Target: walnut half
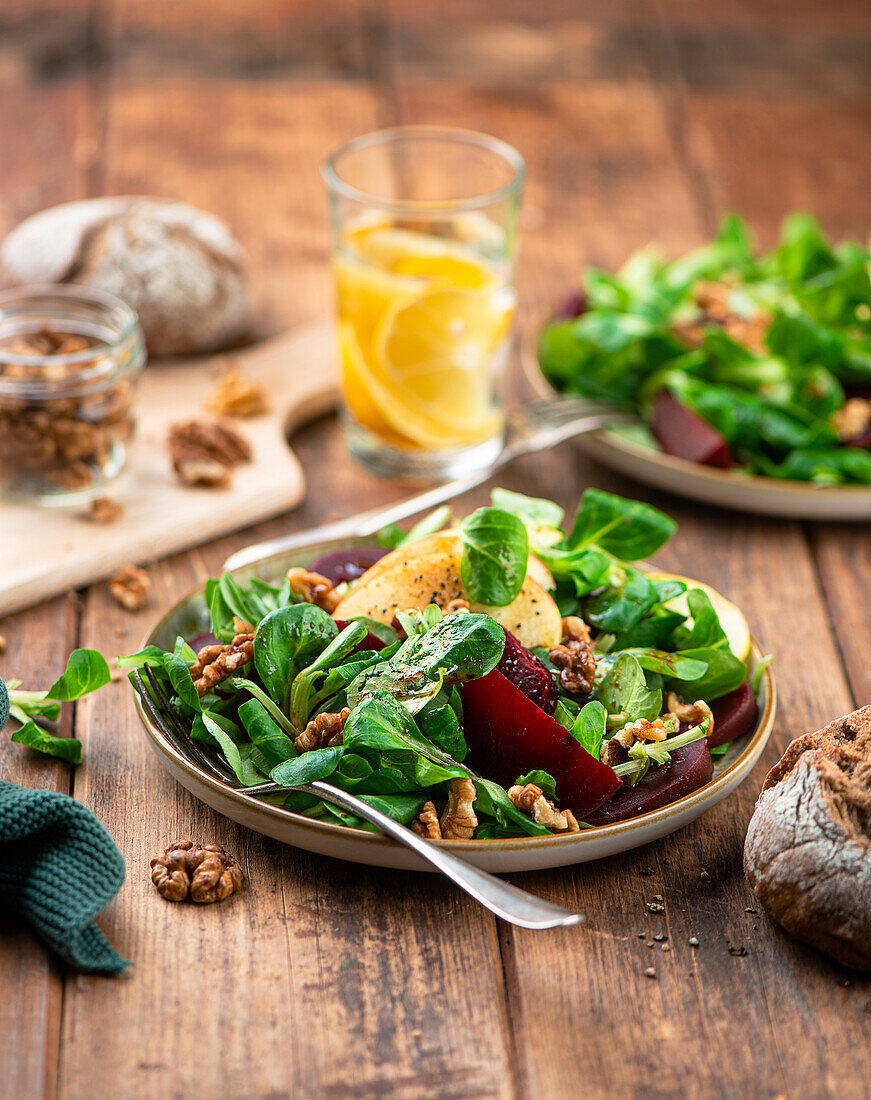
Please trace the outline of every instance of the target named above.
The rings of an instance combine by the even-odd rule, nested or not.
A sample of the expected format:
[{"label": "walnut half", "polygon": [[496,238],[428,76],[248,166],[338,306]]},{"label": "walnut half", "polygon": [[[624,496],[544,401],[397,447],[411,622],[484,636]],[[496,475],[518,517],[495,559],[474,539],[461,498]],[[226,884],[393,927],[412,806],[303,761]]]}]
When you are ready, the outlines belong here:
[{"label": "walnut half", "polygon": [[196,903],[205,904],[223,900],[241,889],[244,881],[244,874],[238,863],[221,845],[213,844],[198,846],[191,840],[182,840],[165,849],[161,856],[151,860],[151,879],[165,900],[180,901],[188,898]]},{"label": "walnut half", "polygon": [[812,945],[848,966],[871,971],[871,707],[864,707],[815,732],[793,740],[766,779],[748,828],[744,850],[744,869],[749,882],[767,913],[798,939]]},{"label": "walnut half", "polygon": [[191,420],[170,425],[168,437],[168,445],[173,468],[184,485],[219,488],[230,485],[233,467],[252,461],[252,451],[249,443],[233,429],[223,423],[200,420]]},{"label": "walnut half", "polygon": [[531,783],[522,786],[516,785],[510,788],[507,793],[515,807],[522,812],[527,814],[537,823],[557,832],[578,833],[580,828],[574,815],[570,810],[558,811],[552,801],[547,799],[540,787]]}]

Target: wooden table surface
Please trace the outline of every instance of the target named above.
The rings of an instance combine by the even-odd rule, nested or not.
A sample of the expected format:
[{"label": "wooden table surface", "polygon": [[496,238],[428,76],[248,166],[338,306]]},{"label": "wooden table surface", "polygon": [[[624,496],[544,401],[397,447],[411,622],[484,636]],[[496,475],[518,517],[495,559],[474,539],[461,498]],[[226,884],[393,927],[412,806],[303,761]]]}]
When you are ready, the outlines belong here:
[{"label": "wooden table surface", "polygon": [[[654,501],[681,523],[660,564],[710,582],[745,607],[763,648],[775,652],[781,706],[773,738],[750,783],[694,825],[640,851],[575,869],[511,876],[518,884],[590,914],[586,927],[543,934],[510,929],[437,877],[384,871],[314,857],[246,831],[200,805],[164,773],[146,744],[124,681],[79,704],[70,723],[84,743],[84,763],[74,770],[2,740],[0,774],[21,784],[71,793],[103,820],[127,858],[127,881],[100,924],[134,968],[120,980],[77,976],[58,965],[27,930],[0,917],[0,1095],[16,1099],[352,1098],[866,1097],[871,1079],[871,982],[794,943],[758,913],[741,871],[742,838],[763,776],[788,741],[871,698],[871,529],[744,518],[652,493],[590,464],[569,445],[515,465],[502,482],[570,506],[590,483]],[[744,211],[767,246],[784,211],[807,207],[835,233],[866,236],[871,225],[871,16],[866,0],[392,0],[7,0],[0,11],[0,231],[45,205],[102,193],[155,193],[181,197],[226,217],[250,249],[265,331],[322,319],[331,307],[319,161],[332,146],[355,133],[394,122],[440,121],[491,131],[517,145],[529,160],[520,277],[523,333],[585,263],[615,265],[648,240],[677,251],[703,241],[728,206]],[[36,687],[51,679],[75,643],[112,655],[135,649],[158,610],[217,568],[227,553],[249,542],[398,498],[403,487],[370,478],[350,463],[332,419],[308,428],[297,441],[311,483],[307,503],[292,515],[152,565],[154,606],[135,615],[122,611],[100,584],[0,621],[8,645],[0,669]],[[245,863],[251,887],[227,904],[203,908],[164,903],[149,882],[148,859],[184,835],[222,843]],[[641,934],[663,932],[671,950],[648,949]],[[662,893],[667,911],[651,916],[645,902]]]}]

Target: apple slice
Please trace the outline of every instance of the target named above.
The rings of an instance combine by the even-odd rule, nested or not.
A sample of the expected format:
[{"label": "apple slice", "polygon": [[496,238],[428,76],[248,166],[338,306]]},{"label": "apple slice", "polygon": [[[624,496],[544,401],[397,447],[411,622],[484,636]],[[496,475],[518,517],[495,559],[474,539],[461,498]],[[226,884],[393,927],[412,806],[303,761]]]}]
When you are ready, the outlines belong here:
[{"label": "apple slice", "polygon": [[689,794],[710,782],[713,774],[713,764],[707,741],[700,739],[673,752],[670,765],[652,766],[643,778],[633,787],[625,787],[616,793],[613,798],[594,812],[588,813],[585,819],[591,825],[609,825],[667,805]]},{"label": "apple slice", "polygon": [[465,683],[462,692],[465,737],[469,750],[469,763],[484,776],[494,779],[507,788],[520,776],[534,769],[542,769],[554,777],[559,805],[569,808],[581,819],[607,801],[622,783],[614,771],[590,755],[565,729],[531,700],[498,670],[494,670],[485,677]]},{"label": "apple slice", "polygon": [[661,390],[653,397],[651,428],[658,441],[666,453],[693,462],[728,469],[733,463],[728,442],[719,432],[681,402],[667,390]]},{"label": "apple slice", "polygon": [[558,699],[558,691],[555,681],[544,664],[509,632],[505,630],[506,640],[504,652],[497,669],[518,689],[549,715],[553,715]]},{"label": "apple slice", "polygon": [[758,705],[754,693],[746,681],[738,688],[714,701],[710,705],[714,720],[714,729],[708,741],[709,746],[714,747],[721,745],[747,734],[755,722],[758,711]]}]

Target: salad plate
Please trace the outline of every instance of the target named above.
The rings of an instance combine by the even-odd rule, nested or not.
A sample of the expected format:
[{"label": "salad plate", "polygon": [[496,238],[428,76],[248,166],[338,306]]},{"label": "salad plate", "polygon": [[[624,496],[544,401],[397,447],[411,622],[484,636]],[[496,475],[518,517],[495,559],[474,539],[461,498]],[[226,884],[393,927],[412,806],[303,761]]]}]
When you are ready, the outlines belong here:
[{"label": "salad plate", "polygon": [[833,246],[810,216],[795,213],[785,220],[779,245],[767,254],[755,254],[744,221],[730,214],[711,243],[675,260],[665,261],[652,249],[640,249],[615,273],[587,269],[580,288],[541,326],[534,354],[524,355],[524,373],[537,396],[567,393],[609,402],[640,417],[637,425],[605,430],[577,439],[577,445],[594,460],[647,484],[713,505],[777,517],[843,521],[871,519],[871,282],[868,247],[848,242]]},{"label": "salad plate", "polygon": [[[719,803],[747,779],[770,737],[776,705],[775,680],[738,609],[701,584],[702,591],[713,595],[724,630],[746,653],[746,664],[759,706],[751,730],[715,752],[709,782],[674,801],[628,818],[566,834],[503,836],[494,827],[473,839],[436,840],[475,865],[489,871],[506,872],[551,868],[598,859],[647,844],[686,825]],[[284,795],[252,798],[217,781],[182,752],[153,724],[137,695],[135,705],[150,743],[163,765],[181,785],[218,812],[258,832],[314,853],[375,866],[421,870],[430,869],[411,851],[377,833],[349,827],[330,815],[315,817],[286,807]],[[213,628],[216,581],[209,587],[199,585],[164,615],[147,637],[142,653],[122,660],[122,667],[134,668],[143,663],[160,664],[159,653],[169,656],[186,652],[179,638],[198,643]],[[344,539],[318,543],[274,556],[226,575],[240,590],[250,583],[279,586],[290,569],[367,553],[373,546],[373,539]],[[646,576],[677,591],[694,582],[644,570]],[[352,611],[353,581],[336,618],[344,615],[343,606]],[[485,617],[464,610],[458,613],[467,623]],[[542,575],[541,562],[530,562],[529,577]],[[506,629],[522,627],[502,616]],[[523,606],[524,595],[510,607]],[[526,637],[531,647],[536,638]]]}]

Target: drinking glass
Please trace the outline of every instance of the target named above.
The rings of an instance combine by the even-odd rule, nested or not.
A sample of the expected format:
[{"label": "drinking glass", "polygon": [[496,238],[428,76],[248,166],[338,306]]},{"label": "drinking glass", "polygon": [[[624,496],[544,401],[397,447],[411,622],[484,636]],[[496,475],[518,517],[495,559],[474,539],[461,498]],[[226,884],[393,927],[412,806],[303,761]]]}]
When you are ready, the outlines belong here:
[{"label": "drinking glass", "polygon": [[330,203],[331,248],[337,300],[337,322],[343,398],[341,416],[350,451],[373,470],[386,475],[441,479],[487,465],[501,450],[505,428],[504,382],[510,350],[516,297],[513,281],[519,207],[525,171],[523,157],[508,144],[487,135],[456,128],[400,126],[357,137],[331,155],[322,168]]}]

